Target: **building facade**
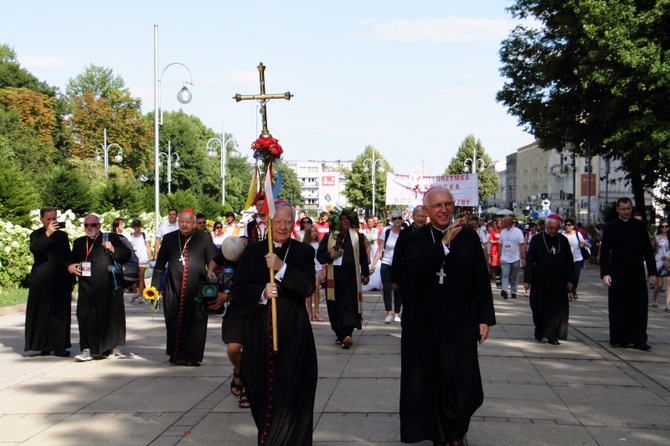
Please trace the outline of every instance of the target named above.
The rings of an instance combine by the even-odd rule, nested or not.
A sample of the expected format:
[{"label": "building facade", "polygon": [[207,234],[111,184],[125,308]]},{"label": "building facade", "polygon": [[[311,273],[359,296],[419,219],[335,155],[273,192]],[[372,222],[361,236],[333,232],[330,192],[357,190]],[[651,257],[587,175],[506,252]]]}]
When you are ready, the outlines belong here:
[{"label": "building facade", "polygon": [[346,184],[347,178],[344,172],[352,167],[352,161],[286,161],[286,165],[295,171],[301,186],[301,191],[305,201],[303,209],[310,215],[315,215],[322,211],[327,211],[337,206],[348,207],[348,201],[343,192]]}]

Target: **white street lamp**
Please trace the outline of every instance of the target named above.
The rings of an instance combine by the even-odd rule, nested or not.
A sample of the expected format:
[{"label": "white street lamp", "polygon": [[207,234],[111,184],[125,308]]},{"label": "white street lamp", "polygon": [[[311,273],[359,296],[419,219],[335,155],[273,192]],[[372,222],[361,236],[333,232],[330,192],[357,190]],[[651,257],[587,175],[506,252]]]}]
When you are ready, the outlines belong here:
[{"label": "white street lamp", "polygon": [[375,159],[375,153],[376,151],[373,147],[372,152],[372,157],[363,160],[363,165],[366,170],[370,168],[371,172],[372,192],[372,216],[376,215],[376,176],[377,164],[379,164],[379,168],[383,170],[382,161],[381,159]]},{"label": "white street lamp", "polygon": [[191,81],[184,81],[184,86],[178,93],[177,98],[181,104],[187,104],[192,100],[192,95],[185,85],[187,83],[193,86],[192,72],[188,66],[180,62],[174,62],[169,64],[164,68],[159,77],[158,44],[158,24],[154,24],[154,122],[155,144],[155,224],[157,230],[160,224],[160,197],[159,174],[160,161],[159,156],[160,152],[159,143],[159,127],[162,123],[161,93],[162,81],[162,77],[167,69],[173,65],[180,65],[184,67],[188,70]]},{"label": "white street lamp", "polygon": [[234,142],[234,140],[230,138],[226,139],[224,129],[222,124],[221,138],[210,138],[207,142],[207,157],[212,159],[218,157],[217,144],[220,151],[220,177],[222,184],[221,189],[222,205],[225,205],[225,189],[226,169],[227,155],[231,158],[240,158],[240,153],[233,147],[228,154],[227,146],[229,142]]},{"label": "white street lamp", "polygon": [[[103,144],[99,145],[101,146],[104,157],[104,171],[105,179],[109,178],[108,177],[109,155],[109,149],[115,146],[118,150],[117,154],[114,158],[115,163],[120,163],[123,161],[122,152],[122,148],[119,144],[113,143],[107,144],[107,132],[105,127],[103,134],[104,136]],[[103,161],[103,157],[100,155],[98,147],[95,151],[95,158],[97,162]]]},{"label": "white street lamp", "polygon": [[[180,167],[180,162],[179,164],[180,158],[177,152],[171,152],[171,141],[168,141],[168,149],[167,153],[163,152],[159,152],[159,155],[165,156],[167,163],[167,173],[168,191],[168,195],[172,194],[171,193],[172,171],[173,164],[175,169]],[[175,157],[175,162],[172,161],[173,156]],[[160,160],[159,162],[159,168],[161,165]]]},{"label": "white street lamp", "polygon": [[485,165],[485,161],[481,158],[477,158],[477,148],[475,143],[473,150],[473,158],[467,158],[464,162],[464,167],[467,171],[470,167],[473,174],[480,170],[484,169]]}]

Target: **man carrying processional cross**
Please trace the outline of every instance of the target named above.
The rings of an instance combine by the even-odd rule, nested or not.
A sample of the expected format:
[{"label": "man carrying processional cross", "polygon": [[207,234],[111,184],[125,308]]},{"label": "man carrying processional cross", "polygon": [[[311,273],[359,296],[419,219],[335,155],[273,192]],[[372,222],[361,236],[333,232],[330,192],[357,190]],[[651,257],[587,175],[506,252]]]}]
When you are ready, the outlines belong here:
[{"label": "man carrying processional cross", "polygon": [[[413,276],[412,292],[415,313],[413,318],[402,318],[403,330],[408,329],[413,333],[414,345],[410,350],[417,361],[402,361],[403,367],[402,373],[412,375],[414,382],[402,384],[421,391],[401,391],[400,407],[401,423],[401,442],[410,443],[431,440],[437,445],[462,446],[472,416],[483,401],[483,392],[476,347],[487,339],[490,327],[496,323],[489,277],[479,237],[473,229],[452,221],[454,209],[454,198],[451,192],[443,188],[437,187],[426,192],[423,199],[424,210],[430,218],[430,224],[416,230],[407,235],[404,265]],[[409,408],[417,408],[422,413],[415,415]]]},{"label": "man carrying processional cross", "polygon": [[[314,249],[309,245],[292,239],[294,224],[294,208],[286,202],[274,201],[281,185],[281,179],[273,190],[272,181],[273,165],[283,152],[279,142],[268,133],[265,102],[274,95],[265,95],[263,74],[265,66],[258,66],[261,77],[261,95],[244,97],[236,95],[237,100],[256,99],[262,100],[263,132],[252,145],[257,163],[248,202],[255,196],[256,178],[264,185],[264,212],[267,216],[267,242],[249,244],[243,253],[231,289],[232,299],[249,309],[241,363],[242,382],[246,390],[253,418],[258,430],[258,444],[266,446],[295,445],[312,445],[313,412],[318,373],[315,342],[304,299],[313,294],[315,289]],[[263,165],[264,181],[260,181],[259,163]]]}]

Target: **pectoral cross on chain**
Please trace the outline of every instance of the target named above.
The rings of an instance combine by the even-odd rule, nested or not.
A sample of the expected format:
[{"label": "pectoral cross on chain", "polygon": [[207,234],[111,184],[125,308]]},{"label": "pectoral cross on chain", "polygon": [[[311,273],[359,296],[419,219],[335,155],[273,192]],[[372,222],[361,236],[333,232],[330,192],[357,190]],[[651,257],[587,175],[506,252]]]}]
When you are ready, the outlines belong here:
[{"label": "pectoral cross on chain", "polygon": [[182,264],[183,265],[185,266],[185,258],[183,254],[182,254],[179,259],[179,260]]},{"label": "pectoral cross on chain", "polygon": [[438,284],[444,284],[444,277],[446,277],[446,273],[444,271],[443,265],[439,271],[434,274],[439,277],[438,282]]},{"label": "pectoral cross on chain", "polygon": [[263,127],[261,135],[270,135],[267,124],[267,120],[266,103],[271,99],[283,99],[290,100],[293,95],[289,92],[281,94],[266,94],[264,72],[266,68],[261,61],[258,67],[260,82],[260,94],[254,95],[246,95],[236,94],[233,98],[238,102],[245,100],[257,100],[260,104],[260,113],[262,116],[262,123]]}]

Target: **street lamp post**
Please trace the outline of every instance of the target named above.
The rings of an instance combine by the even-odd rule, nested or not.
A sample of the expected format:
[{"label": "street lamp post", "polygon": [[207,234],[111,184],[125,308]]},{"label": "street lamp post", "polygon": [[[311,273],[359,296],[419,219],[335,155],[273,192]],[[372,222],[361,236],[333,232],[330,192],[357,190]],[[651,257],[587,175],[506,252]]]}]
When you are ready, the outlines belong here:
[{"label": "street lamp post", "polygon": [[370,167],[371,171],[372,193],[372,216],[376,215],[376,177],[377,163],[381,168],[382,164],[382,159],[375,159],[375,153],[376,151],[373,147],[372,152],[372,157],[370,158],[364,159],[363,164],[364,168]]},{"label": "street lamp post", "polygon": [[160,152],[159,141],[159,129],[162,122],[161,93],[162,81],[162,77],[167,69],[173,65],[180,65],[184,67],[188,70],[190,77],[190,81],[184,81],[184,86],[178,93],[177,98],[181,104],[186,104],[191,101],[192,95],[185,85],[186,83],[193,85],[192,73],[188,66],[180,62],[173,62],[164,67],[159,77],[158,40],[158,24],[154,24],[154,112],[155,162],[155,226],[157,231],[160,224],[160,197],[159,174],[160,161],[159,156]]},{"label": "street lamp post", "polygon": [[485,161],[481,158],[477,158],[477,149],[475,144],[473,151],[473,158],[467,158],[464,162],[464,168],[467,170],[471,165],[471,170],[473,174],[485,167],[484,165]]},{"label": "street lamp post", "polygon": [[221,189],[222,205],[225,205],[225,186],[226,172],[227,156],[234,158],[238,158],[240,154],[234,147],[228,155],[227,144],[234,140],[230,138],[226,139],[224,129],[222,124],[221,138],[210,138],[207,142],[207,157],[213,159],[218,155],[216,146],[217,144],[221,152],[220,165],[220,177],[222,184]]},{"label": "street lamp post", "polygon": [[[177,152],[171,152],[171,141],[168,141],[168,149],[167,153],[163,152],[159,152],[159,155],[165,156],[167,163],[167,175],[168,191],[168,195],[172,194],[171,193],[172,172],[172,168],[173,164],[175,168],[180,168],[180,162],[179,164],[180,158]],[[175,160],[174,163],[172,161],[172,156],[175,156]],[[160,160],[159,162],[159,168],[160,166]]]},{"label": "street lamp post", "polygon": [[[107,144],[107,132],[105,127],[103,134],[104,135],[103,144],[101,144],[102,151],[104,156],[104,171],[105,179],[108,179],[109,153],[109,149],[113,147],[119,148],[117,154],[114,158],[114,162],[120,163],[123,161],[122,152],[122,148],[119,144],[113,143]],[[96,161],[103,161],[98,148],[96,148],[95,155]]]}]

